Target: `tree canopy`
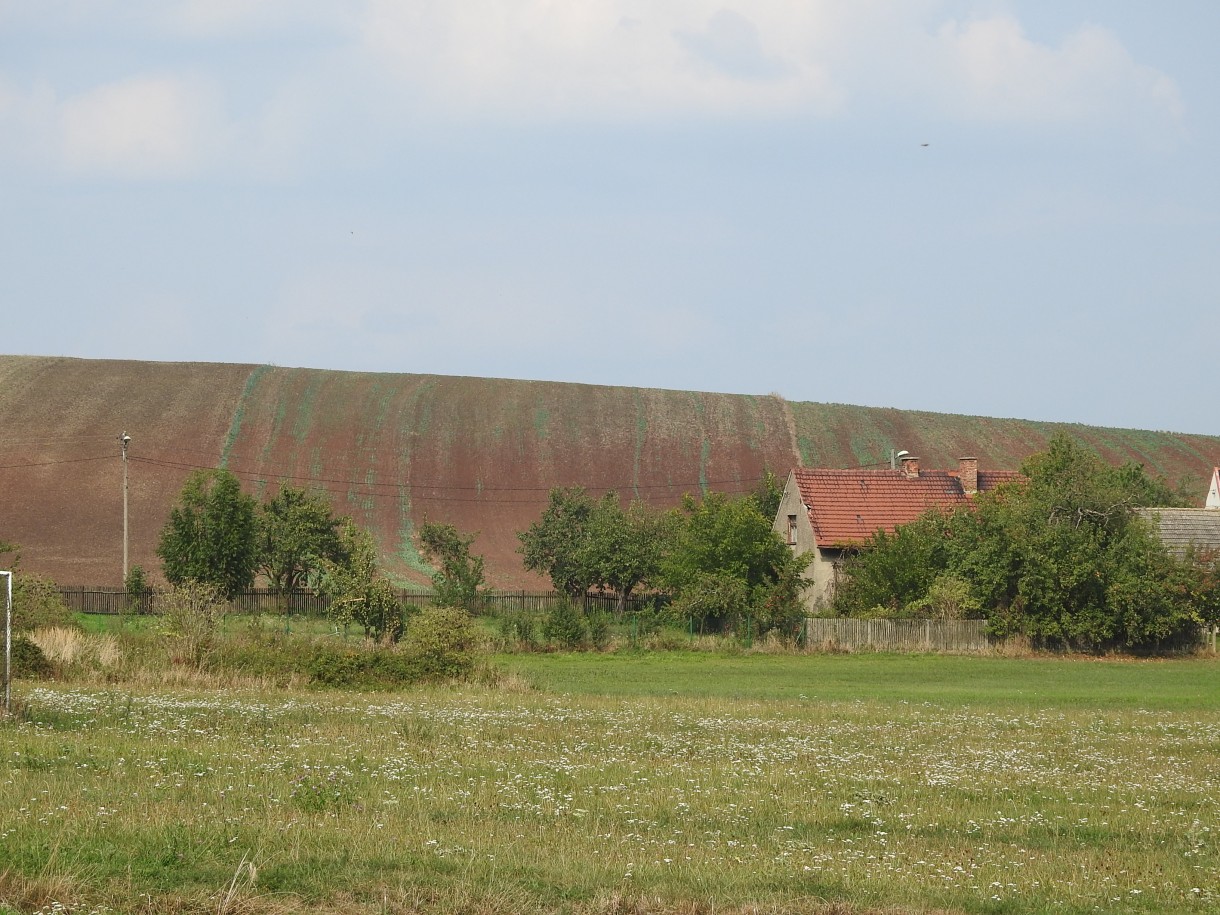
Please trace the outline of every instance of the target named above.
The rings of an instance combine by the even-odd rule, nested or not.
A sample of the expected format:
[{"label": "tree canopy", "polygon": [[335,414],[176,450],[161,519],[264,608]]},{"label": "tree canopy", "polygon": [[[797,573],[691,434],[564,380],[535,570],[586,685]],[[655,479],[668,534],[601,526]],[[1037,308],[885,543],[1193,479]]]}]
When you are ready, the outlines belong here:
[{"label": "tree canopy", "polygon": [[596,505],[583,487],[558,487],[550,490],[547,505],[540,519],[518,534],[521,544],[519,548],[525,569],[549,575],[555,589],[574,598],[582,597],[595,583],[596,574],[588,565],[585,548],[590,520]]},{"label": "tree canopy", "polygon": [[772,528],[772,519],[765,516],[755,495],[734,499],[720,492],[709,492],[701,500],[687,494],[669,529],[670,535],[661,563],[661,580],[674,595],[673,612],[719,627],[732,626],[747,613],[757,622],[760,632],[771,628],[788,629],[803,612],[800,596],[804,586],[801,574],[808,564],[809,556],[794,556],[790,548]]},{"label": "tree canopy", "polygon": [[958,614],[986,615],[995,636],[1025,635],[1039,643],[1085,649],[1157,646],[1181,637],[1198,621],[1198,611],[1185,596],[1193,573],[1169,555],[1148,523],[1133,512],[1136,507],[1174,505],[1178,497],[1164,482],[1151,477],[1138,465],[1113,466],[1065,435],[1054,437],[1047,451],[1031,456],[1021,467],[1025,480],[978,496],[971,505],[951,513],[934,511],[890,534],[879,532],[849,564],[833,605],[839,613],[856,615],[927,616],[938,612],[937,605],[952,604]]},{"label": "tree canopy", "polygon": [[671,613],[714,628],[732,627],[749,616],[761,632],[774,627],[788,632],[803,612],[800,596],[804,586],[801,574],[809,558],[796,557],[771,527],[778,483],[773,475],[767,475],[755,491],[736,499],[713,491],[700,499],[687,495],[680,509],[659,513],[638,500],[622,509],[617,493],[610,492],[595,502],[582,487],[553,489],[543,516],[520,535],[525,568],[549,574],[556,589],[578,598],[592,587],[617,593],[620,609],[635,590],[645,586],[661,590],[672,598]]},{"label": "tree canopy", "polygon": [[237,477],[227,470],[198,470],[188,478],[162,532],[157,552],[162,561],[165,578],[174,586],[190,581],[215,585],[226,600],[253,585],[257,559],[257,507],[254,498],[242,492]]},{"label": "tree canopy", "polygon": [[340,520],[334,517],[328,502],[324,497],[296,487],[286,485],[281,487],[276,495],[263,504],[258,516],[257,570],[265,576],[272,590],[281,595],[300,589],[316,581],[326,561],[342,562],[343,550],[339,534]]},{"label": "tree canopy", "polygon": [[484,559],[470,550],[477,535],[460,533],[453,525],[429,522],[421,526],[419,536],[422,551],[438,569],[433,578],[437,602],[442,606],[459,608],[472,612],[478,610],[484,585]]},{"label": "tree canopy", "polygon": [[371,533],[348,519],[342,523],[339,534],[342,556],[340,561],[324,560],[320,588],[330,599],[330,616],[339,623],[354,622],[363,626],[366,637],[394,641],[400,637],[403,627],[402,609],[390,583],[381,570],[376,543]]}]

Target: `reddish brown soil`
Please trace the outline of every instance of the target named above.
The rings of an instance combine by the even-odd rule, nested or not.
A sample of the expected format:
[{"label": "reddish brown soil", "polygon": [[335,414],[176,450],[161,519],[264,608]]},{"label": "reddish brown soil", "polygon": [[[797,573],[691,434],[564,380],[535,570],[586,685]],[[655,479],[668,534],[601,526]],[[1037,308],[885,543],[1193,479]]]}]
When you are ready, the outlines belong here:
[{"label": "reddish brown soil", "polygon": [[480,534],[475,547],[486,555],[490,580],[502,587],[539,587],[546,584],[520,568],[516,534],[539,516],[552,485],[584,485],[596,494],[612,489],[665,508],[702,487],[743,492],[769,467],[782,477],[793,464],[840,467],[883,462],[892,446],[918,454],[926,468],[953,467],[960,455],[977,455],[982,469],[1013,469],[1060,428],[1090,444],[1111,461],[1136,460],[1172,479],[1189,479],[1202,496],[1212,467],[1220,463],[1220,438],[784,401],[779,398],[423,375],[355,373],[242,365],[153,363],[0,356],[0,537],[23,545],[23,568],[72,584],[117,584],[121,576],[122,473],[118,437],[125,430],[130,436],[131,562],[155,573],[157,538],[185,477],[194,467],[228,466],[254,494],[273,491],[281,479],[326,491],[338,511],[374,529],[390,570],[403,581],[426,582],[428,575],[412,544],[413,531],[425,520],[445,521]]}]

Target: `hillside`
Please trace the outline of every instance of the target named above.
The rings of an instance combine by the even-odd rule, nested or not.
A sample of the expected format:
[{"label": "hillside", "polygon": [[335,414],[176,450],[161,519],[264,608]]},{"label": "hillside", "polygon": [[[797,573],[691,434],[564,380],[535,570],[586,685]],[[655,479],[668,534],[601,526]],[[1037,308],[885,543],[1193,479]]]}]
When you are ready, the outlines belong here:
[{"label": "hillside", "polygon": [[1012,469],[1057,431],[1066,431],[1114,462],[1134,460],[1173,480],[1188,480],[1203,498],[1212,466],[1220,464],[1220,437],[1127,430],[815,403],[791,403],[783,398],[427,375],[362,373],[207,363],[160,363],[0,355],[0,537],[23,545],[23,567],[72,584],[117,584],[121,578],[122,474],[118,435],[129,433],[131,562],[157,571],[156,540],[183,481],[193,467],[227,466],[256,494],[285,480],[327,491],[337,511],[374,529],[391,572],[402,581],[427,582],[429,571],[414,549],[412,532],[425,520],[445,521],[480,534],[475,548],[486,555],[490,580],[502,587],[540,587],[544,583],[520,569],[516,533],[539,516],[551,486],[577,484],[666,507],[703,488],[739,492],[750,488],[766,467],[783,477],[792,465],[843,467],[884,462],[893,447],[919,455],[925,468],[953,467],[961,455],[977,456],[983,469]]}]

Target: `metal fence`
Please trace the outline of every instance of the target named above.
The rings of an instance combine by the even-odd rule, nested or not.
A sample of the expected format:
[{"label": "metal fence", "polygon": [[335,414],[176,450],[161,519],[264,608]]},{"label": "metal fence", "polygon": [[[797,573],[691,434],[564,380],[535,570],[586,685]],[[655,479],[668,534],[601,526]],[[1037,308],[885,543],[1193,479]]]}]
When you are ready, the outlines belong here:
[{"label": "metal fence", "polygon": [[[133,602],[122,588],[94,586],[60,587],[59,593],[70,610],[87,615],[156,614],[158,592],[143,595]],[[329,607],[329,598],[316,592],[300,591],[283,595],[268,589],[252,589],[236,594],[232,601],[234,612],[245,614],[285,614],[313,617],[325,616]],[[517,613],[546,612],[570,598],[558,591],[489,591],[481,597],[478,612],[490,615]],[[576,601],[588,612],[619,610],[619,597],[613,594],[589,593]],[[396,589],[396,597],[404,607],[423,607],[433,603],[434,593],[421,589]],[[652,608],[665,602],[663,595],[630,595],[623,603],[622,609],[631,612]]]},{"label": "metal fence", "polygon": [[808,618],[805,627],[806,645],[814,649],[884,651],[907,652],[913,651],[984,652],[989,648],[985,620],[940,621],[936,620],[868,620],[841,618]]}]

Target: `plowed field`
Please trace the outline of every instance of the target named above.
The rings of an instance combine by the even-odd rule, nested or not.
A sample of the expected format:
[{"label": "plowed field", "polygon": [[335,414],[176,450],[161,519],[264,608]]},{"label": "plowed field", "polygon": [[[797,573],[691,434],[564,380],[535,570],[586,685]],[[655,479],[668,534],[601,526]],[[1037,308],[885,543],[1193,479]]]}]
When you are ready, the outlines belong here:
[{"label": "plowed field", "polygon": [[1212,466],[1220,464],[1220,438],[813,403],[789,403],[776,396],[734,395],[427,375],[358,373],[245,365],[157,363],[0,355],[0,538],[23,545],[23,569],[51,575],[64,584],[118,584],[122,574],[122,467],[118,436],[130,434],[130,562],[155,572],[157,538],[184,479],[195,467],[227,466],[257,495],[287,481],[327,492],[338,511],[374,529],[390,571],[403,582],[426,582],[430,571],[415,551],[414,531],[425,520],[445,521],[480,534],[474,548],[486,555],[489,578],[500,587],[542,587],[545,583],[520,569],[516,533],[539,516],[551,486],[581,484],[597,494],[612,489],[662,507],[676,504],[683,493],[712,489],[739,492],[751,488],[766,467],[783,477],[793,465],[843,467],[883,463],[892,447],[918,454],[925,468],[955,467],[960,455],[977,455],[982,469],[1012,469],[1062,428],[1114,461],[1136,460],[1173,480],[1186,479],[1202,498]]}]

